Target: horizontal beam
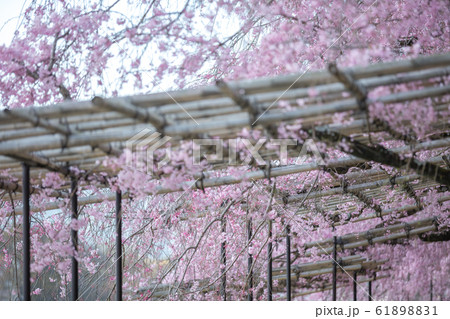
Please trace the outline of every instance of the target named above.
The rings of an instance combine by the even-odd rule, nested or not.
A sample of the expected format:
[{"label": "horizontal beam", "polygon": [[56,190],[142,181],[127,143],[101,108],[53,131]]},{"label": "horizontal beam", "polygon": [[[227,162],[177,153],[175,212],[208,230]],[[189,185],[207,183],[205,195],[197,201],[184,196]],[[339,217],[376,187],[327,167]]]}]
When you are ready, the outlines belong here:
[{"label": "horizontal beam", "polygon": [[[228,85],[235,90],[243,89],[249,95],[269,91],[302,88],[332,83],[336,83],[338,80],[327,71],[314,71],[303,74],[296,74],[265,78],[242,80],[229,82]],[[446,67],[450,65],[450,54],[442,54],[444,55],[424,56],[418,57],[413,59],[382,63],[359,67],[343,68],[342,70],[349,73],[356,79],[374,78],[407,72],[416,71],[432,68]],[[200,88],[158,93],[128,97],[131,103],[138,106],[157,107],[168,104],[173,104],[176,109],[177,107],[175,102],[180,103],[202,100],[208,101],[214,98],[219,98],[223,97],[220,89],[216,86],[208,86]],[[40,107],[38,111],[40,115],[47,116],[58,114],[62,114],[71,115],[79,112],[87,114],[96,112],[91,101],[74,102],[72,101],[67,101],[54,105]],[[5,118],[0,112],[0,122],[8,122],[8,118]],[[111,101],[122,98],[112,98],[107,101]],[[26,112],[26,109],[16,111],[20,112]],[[398,77],[398,81],[401,81],[401,77]]]},{"label": "horizontal beam", "polygon": [[401,169],[413,170],[418,174],[443,185],[450,186],[450,170],[439,166],[429,162],[420,161],[414,158],[405,158],[395,153],[380,145],[370,146],[359,142],[349,137],[337,132],[326,129],[324,130],[316,130],[316,137],[324,141],[332,143],[335,145],[343,141],[347,147],[341,150],[344,152],[369,161],[373,161]]},{"label": "horizontal beam", "polygon": [[57,172],[67,176],[70,175],[70,171],[67,166],[63,166],[52,162],[49,158],[35,154],[31,153],[22,153],[18,154],[9,154],[8,156],[18,161],[26,162],[33,166],[43,167],[51,171]]},{"label": "horizontal beam", "polygon": [[[132,125],[137,121],[132,118],[123,118],[122,113],[102,111],[89,102],[72,102],[71,106],[66,102],[49,107],[37,107],[34,111],[41,116],[49,119],[58,118],[63,114],[70,125],[80,131],[93,130]],[[220,115],[235,114],[242,111],[241,107],[235,105],[228,97],[218,97],[213,100],[209,99],[183,103],[183,109],[176,103],[167,104],[153,108],[148,105],[141,105],[140,108],[152,109],[171,120],[189,120],[191,116],[195,118],[201,118]],[[360,80],[361,84],[368,88],[405,83],[413,81],[422,81],[432,78],[450,75],[450,67],[438,68],[413,71],[408,73],[379,76]],[[8,121],[1,126],[0,140],[13,139],[46,134],[46,130],[31,127],[26,123]],[[276,91],[271,91],[251,95],[252,100],[264,109],[277,100],[282,92]],[[339,94],[345,91],[345,86],[339,83],[317,85],[315,88],[318,94]],[[283,93],[283,100],[293,100],[309,97],[309,88],[292,88]],[[15,113],[21,114],[29,112],[29,108],[9,110]],[[119,103],[123,100],[129,100],[129,98],[106,99],[112,103]],[[0,111],[0,121],[4,117]]]},{"label": "horizontal beam", "polygon": [[[102,143],[118,142],[122,142],[131,138],[140,131],[134,130],[128,130],[119,129],[100,132],[83,132],[75,134],[71,134],[69,140],[61,136],[55,136],[35,137],[25,138],[19,141],[5,141],[0,144],[0,154],[8,154],[17,153],[25,151],[29,152],[77,146],[90,145],[93,147],[101,147]],[[354,110],[358,110],[358,102],[352,99],[342,101],[280,113],[265,113],[258,119],[257,123],[263,125],[268,125],[277,122],[295,120],[303,118]],[[252,125],[251,118],[248,115],[230,120],[211,121],[207,123],[193,124],[176,124],[165,126],[164,133],[169,136],[190,137],[194,134],[205,133],[211,133],[220,129],[241,128]],[[428,88],[416,91],[391,94],[375,100],[372,102],[394,103],[422,98],[441,96],[447,94],[450,90],[450,86],[442,86]]]},{"label": "horizontal beam", "polygon": [[166,120],[160,115],[155,112],[151,112],[147,109],[138,107],[134,105],[129,101],[125,99],[109,101],[99,97],[95,97],[91,102],[95,105],[107,109],[112,110],[125,115],[131,118],[139,120],[145,123],[150,123],[158,130],[162,130],[166,124]]},{"label": "horizontal beam", "polygon": [[[310,290],[303,291],[296,293],[293,294],[293,297],[298,297],[322,292],[331,290],[333,289],[332,285],[328,285],[327,287]],[[371,277],[364,279],[356,281],[359,285],[363,283],[377,281],[382,279],[389,278],[389,275],[378,275],[375,277]],[[347,285],[343,284],[337,286],[338,290],[340,288],[344,288],[348,287],[348,283]],[[282,298],[278,298],[275,300],[282,300]]]},{"label": "horizontal beam", "polygon": [[[436,228],[436,222],[437,222],[435,217],[430,217],[428,218],[412,221],[407,224],[401,223],[389,226],[382,228],[375,228],[368,231],[357,233],[353,233],[345,235],[339,237],[342,244],[345,248],[349,244],[353,245],[360,240],[367,241],[369,237],[382,239],[385,234],[399,235],[391,232],[401,231],[405,230],[405,226],[410,227],[411,229],[431,226]],[[308,249],[315,247],[317,248],[324,247],[328,247],[333,245],[333,238],[328,238],[323,240],[310,242],[305,244],[303,248]]]},{"label": "horizontal beam", "polygon": [[334,187],[327,190],[311,192],[308,194],[302,194],[292,195],[285,197],[284,202],[287,203],[292,203],[304,200],[306,198],[310,199],[341,194],[344,194],[347,190],[348,192],[355,191],[361,191],[365,190],[378,188],[384,186],[396,184],[401,184],[407,182],[416,180],[421,178],[421,176],[417,174],[410,174],[412,175],[402,176],[397,177],[394,179],[384,179],[371,182],[364,183],[352,185],[348,185],[344,191],[344,187]]}]

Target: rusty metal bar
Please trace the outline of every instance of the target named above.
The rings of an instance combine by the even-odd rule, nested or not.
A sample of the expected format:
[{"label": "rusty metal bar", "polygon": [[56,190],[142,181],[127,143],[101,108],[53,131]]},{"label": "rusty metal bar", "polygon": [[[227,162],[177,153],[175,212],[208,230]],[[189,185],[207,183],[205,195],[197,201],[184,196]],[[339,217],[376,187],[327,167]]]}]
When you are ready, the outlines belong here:
[{"label": "rusty metal bar", "polygon": [[[72,256],[72,264],[71,268],[72,272],[72,301],[77,301],[79,296],[78,273],[78,262],[76,258],[77,251],[78,247],[78,235],[76,230],[72,228],[71,233],[72,244],[74,249],[74,256]],[[71,199],[72,220],[78,220],[78,202],[77,193],[78,187],[76,178],[71,178],[71,187],[72,201]]]},{"label": "rusty metal bar", "polygon": [[24,293],[23,300],[26,301],[31,301],[31,295],[30,272],[30,169],[27,164],[23,163],[22,166],[22,184],[23,206],[23,220],[22,224],[23,230],[23,295]]},{"label": "rusty metal bar", "polygon": [[[249,253],[248,256],[248,295],[247,297],[248,301],[253,301],[253,269],[252,271],[253,265],[253,259],[252,254]],[[252,236],[252,218],[249,218],[247,222],[248,243],[249,247]]]},{"label": "rusty metal bar", "polygon": [[269,220],[268,225],[269,230],[268,231],[269,240],[268,243],[268,264],[267,273],[268,277],[267,279],[268,301],[272,301],[273,280],[272,275],[272,270],[273,272],[272,266],[273,262],[272,251],[272,220]]},{"label": "rusty metal bar", "polygon": [[122,194],[120,190],[116,191],[116,301],[123,301],[123,292],[122,288],[123,284],[123,268],[122,245]]},{"label": "rusty metal bar", "polygon": [[290,234],[290,226],[286,224],[286,297],[287,301],[291,301],[291,255]]},{"label": "rusty metal bar", "polygon": [[[221,284],[221,295],[223,299],[223,301],[227,301],[226,294],[226,241],[224,240],[221,244],[221,275],[222,279]],[[222,233],[226,232],[226,218],[222,219]]]},{"label": "rusty metal bar", "polygon": [[335,236],[333,236],[333,257],[332,255],[333,260],[333,264],[332,281],[332,300],[335,301],[337,300],[337,237]]}]

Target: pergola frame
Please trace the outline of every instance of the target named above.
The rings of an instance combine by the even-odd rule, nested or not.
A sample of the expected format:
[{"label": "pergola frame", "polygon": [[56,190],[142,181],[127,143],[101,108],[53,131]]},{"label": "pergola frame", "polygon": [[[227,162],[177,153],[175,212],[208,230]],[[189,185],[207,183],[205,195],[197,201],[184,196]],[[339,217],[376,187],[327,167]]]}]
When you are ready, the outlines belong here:
[{"label": "pergola frame", "polygon": [[[227,166],[226,161],[213,164],[211,172],[204,172],[176,188],[159,187],[152,195],[238,184],[245,180],[255,181],[315,170],[331,171],[375,161],[407,172],[402,176],[391,176],[380,170],[368,169],[358,173],[346,173],[341,181],[337,181],[327,190],[320,190],[298,195],[274,194],[285,205],[338,194],[348,195],[376,211],[373,215],[349,221],[335,221],[332,226],[386,216],[396,210],[385,210],[373,204],[371,198],[382,198],[379,187],[399,185],[406,194],[415,199],[416,204],[400,209],[413,213],[422,208],[421,199],[415,193],[416,189],[440,185],[450,186],[450,172],[446,158],[437,157],[425,162],[400,156],[414,147],[414,151],[438,149],[450,146],[448,118],[443,118],[436,124],[441,133],[427,141],[415,143],[414,136],[402,134],[380,119],[368,120],[368,106],[373,103],[399,103],[428,98],[434,99],[434,108],[438,111],[449,107],[442,97],[449,97],[450,85],[438,85],[436,79],[450,76],[450,54],[359,67],[340,69],[332,63],[328,70],[278,77],[230,82],[221,81],[214,86],[164,93],[103,99],[99,97],[83,102],[65,102],[49,106],[4,110],[0,114],[0,169],[9,169],[9,177],[22,178],[22,183],[0,176],[0,189],[17,194],[22,193],[22,207],[16,207],[13,214],[23,214],[24,248],[24,300],[30,300],[30,212],[42,211],[42,207],[30,207],[30,195],[40,190],[41,185],[30,185],[30,178],[50,170],[66,176],[69,181],[65,188],[53,190],[52,196],[71,199],[72,218],[78,218],[78,206],[116,200],[116,299],[122,301],[122,218],[121,200],[129,195],[126,190],[109,193],[105,196],[90,196],[77,198],[77,188],[83,186],[69,167],[76,167],[89,173],[105,170],[98,162],[109,156],[119,156],[125,147],[124,143],[142,130],[148,128],[172,139],[174,147],[188,138],[217,137],[225,139],[237,137],[242,128],[255,128],[263,130],[268,137],[276,137],[271,127],[280,122],[288,123],[302,118],[305,127],[314,138],[334,145],[344,140],[349,144],[348,157],[329,161],[325,166],[314,163],[275,167],[268,165],[253,170],[240,177],[230,176],[213,177],[214,171]],[[331,289],[336,301],[337,277],[338,269],[354,272],[354,298],[356,298],[357,271],[378,270],[385,261],[370,261],[353,256],[346,262],[339,263],[337,255],[340,250],[360,247],[421,234],[437,229],[438,221],[432,216],[426,219],[366,231],[362,234],[331,238],[306,244],[305,249],[320,246],[325,254],[333,254],[332,261],[318,262],[308,265],[291,265],[289,225],[286,225],[286,269],[272,269],[272,246],[268,245],[268,299],[272,301],[272,280],[284,278],[287,300],[292,299],[291,279],[333,273],[333,287],[324,287],[322,291]],[[367,94],[374,88],[412,82],[420,83],[424,88],[389,94],[373,100]],[[389,149],[371,141],[370,134],[383,132],[395,140],[403,140],[407,146]],[[355,120],[349,124],[333,124],[332,115],[338,112],[355,112]],[[72,257],[72,300],[78,300],[78,262]],[[303,98],[307,105],[286,111],[275,104],[281,99],[292,102]],[[157,299],[170,294],[170,286],[156,285],[145,289]],[[252,256],[248,255],[249,289],[254,275]],[[226,300],[226,275],[224,271],[221,275],[221,297]],[[262,149],[262,157],[269,162],[274,155],[273,151]],[[226,265],[226,242],[221,245],[221,264]],[[58,209],[58,201],[44,205],[44,210]],[[72,243],[76,250],[78,244],[77,232],[72,230]],[[361,182],[349,185],[347,181],[351,176]],[[248,229],[248,240],[252,241],[251,220]],[[450,196],[441,196],[440,203],[449,200]],[[107,174],[112,177],[117,173],[108,169]],[[305,208],[298,211],[298,216],[307,212]],[[314,123],[319,119],[324,124],[319,126]],[[250,292],[247,299],[252,300],[254,296]],[[273,223],[269,221],[269,236]],[[377,278],[367,278],[369,284]],[[311,89],[318,93],[311,97]],[[351,95],[347,98],[343,96],[345,92]],[[227,230],[224,222],[221,229]],[[421,183],[412,185],[413,180]]]}]

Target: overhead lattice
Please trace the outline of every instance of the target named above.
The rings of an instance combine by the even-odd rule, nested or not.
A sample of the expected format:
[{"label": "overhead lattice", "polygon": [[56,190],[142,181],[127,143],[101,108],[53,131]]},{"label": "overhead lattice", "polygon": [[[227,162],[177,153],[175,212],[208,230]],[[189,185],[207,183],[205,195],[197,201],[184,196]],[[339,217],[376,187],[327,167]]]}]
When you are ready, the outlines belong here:
[{"label": "overhead lattice", "polygon": [[[171,147],[176,149],[181,141],[196,138],[217,138],[230,139],[239,136],[244,128],[260,130],[267,138],[278,138],[275,124],[280,122],[291,123],[301,120],[302,128],[311,138],[338,147],[345,141],[345,147],[339,149],[348,153],[348,157],[327,160],[325,166],[312,163],[275,166],[268,164],[264,166],[253,165],[252,169],[240,176],[223,175],[217,176],[216,172],[227,167],[228,159],[211,162],[210,171],[194,174],[191,180],[174,188],[159,186],[152,194],[162,194],[193,189],[202,189],[235,184],[249,180],[253,181],[317,170],[326,171],[336,178],[320,189],[305,184],[304,190],[312,187],[308,193],[285,194],[278,192],[274,195],[282,205],[298,205],[296,215],[306,214],[309,208],[301,204],[306,200],[316,200],[316,210],[326,212],[335,211],[337,216],[329,216],[331,227],[385,216],[394,212],[403,211],[411,214],[422,208],[422,196],[427,193],[416,194],[418,190],[450,184],[449,160],[445,152],[450,146],[449,108],[450,96],[450,54],[343,69],[330,65],[329,70],[269,78],[229,82],[220,81],[214,86],[164,93],[104,99],[96,96],[92,101],[60,103],[56,105],[0,111],[0,169],[8,175],[0,176],[0,189],[10,192],[13,199],[18,199],[23,187],[18,180],[22,175],[21,162],[31,165],[31,176],[36,177],[50,170],[71,177],[73,167],[88,172],[104,172],[113,177],[117,172],[102,165],[102,159],[121,155],[127,141],[144,129],[151,129],[171,138]],[[412,134],[402,132],[385,121],[370,116],[369,106],[380,103],[385,105],[427,99],[438,115],[431,132],[422,140]],[[398,232],[387,236],[382,228],[361,237],[341,237],[341,249],[363,247],[372,243],[418,235],[435,229],[435,220],[431,218],[410,224],[390,226],[389,231]],[[395,187],[394,193],[411,197],[415,203],[398,209],[385,209],[379,204],[388,200],[386,189]],[[58,209],[61,199],[70,197],[69,177],[65,185],[51,192],[56,201],[47,203],[42,207],[31,207],[32,211]],[[342,204],[356,201],[372,209],[375,213],[349,218],[344,217],[353,207],[342,208]],[[103,196],[92,195],[78,198],[79,206],[115,199],[117,194],[110,192]],[[438,155],[427,160],[401,155],[428,150],[442,150]],[[384,261],[355,260],[346,265],[350,267],[375,268]],[[384,170],[371,167],[368,162],[382,163],[399,169],[402,175],[394,176]],[[260,152],[267,163],[278,155],[271,149],[263,146]],[[327,253],[331,253],[330,239],[306,247],[322,245]],[[390,141],[403,141],[403,146],[393,148],[381,146]],[[291,275],[306,276],[301,264],[291,271]],[[370,93],[381,88],[388,88],[383,95],[373,98]],[[169,287],[159,287],[156,297],[168,294]],[[351,114],[345,122],[338,120],[336,114]],[[30,192],[38,192],[43,185],[33,184]],[[298,155],[299,148],[288,149],[291,156]],[[450,200],[450,195],[438,198],[441,203]],[[23,207],[15,206],[15,214],[22,214]],[[274,269],[274,276],[281,275],[282,271]],[[323,268],[326,274],[330,266],[324,263]],[[350,167],[357,167],[358,171],[350,171]],[[326,202],[320,202],[320,198],[327,198]]]},{"label": "overhead lattice", "polygon": [[[66,175],[70,173],[68,166],[74,166],[87,171],[99,171],[106,170],[99,164],[106,156],[118,156],[125,146],[125,142],[144,129],[153,129],[172,138],[172,148],[182,139],[208,137],[234,138],[245,128],[261,129],[269,136],[275,137],[270,125],[282,121],[287,123],[302,119],[302,129],[311,131],[315,138],[333,143],[339,143],[341,139],[351,135],[353,146],[347,159],[331,160],[327,165],[327,169],[359,165],[365,161],[372,160],[399,167],[410,166],[409,175],[401,177],[406,181],[413,181],[425,176],[424,183],[438,182],[448,185],[450,179],[447,171],[439,166],[444,164],[445,158],[435,158],[429,163],[401,161],[396,154],[411,151],[411,146],[400,147],[383,153],[376,149],[378,139],[407,140],[408,136],[397,136],[394,129],[381,121],[367,122],[367,113],[364,108],[373,103],[396,103],[431,98],[435,109],[442,116],[435,124],[435,129],[441,133],[429,137],[426,141],[413,141],[414,151],[437,149],[450,146],[448,110],[448,98],[450,87],[446,81],[450,72],[450,55],[423,57],[407,61],[391,62],[340,70],[333,66],[327,71],[321,71],[304,74],[225,83],[221,82],[214,86],[164,93],[107,99],[95,98],[91,101],[79,102],[65,102],[56,105],[9,110],[5,109],[0,114],[0,169],[7,169],[10,176],[17,178],[21,177],[20,162],[32,163],[32,177],[48,170],[56,171]],[[319,169],[324,169],[311,164],[267,168],[250,172],[240,178],[227,176],[210,178],[208,172],[204,172],[201,187],[205,188],[236,183],[249,178],[253,180],[263,179],[269,174],[273,177]],[[381,186],[389,184],[390,177],[385,172],[369,170],[354,178],[361,186],[352,186],[347,190],[373,190],[371,196],[380,196],[375,190]],[[379,87],[395,86],[403,83],[415,83],[421,85],[421,89],[410,89],[391,93],[372,100],[366,93]],[[341,112],[353,112],[352,121],[346,124],[333,124],[333,115]],[[0,188],[20,192],[20,184],[11,179],[1,178]],[[199,188],[200,184],[192,180],[176,189],[158,188],[157,193],[181,191],[188,187]],[[315,192],[316,197],[342,193],[344,188],[334,187],[326,193]],[[263,147],[260,152],[265,159],[273,158],[277,153]],[[80,198],[80,203],[87,204],[104,200],[94,197]],[[290,102],[293,106],[287,110],[279,105],[280,100]],[[55,190],[54,197],[66,197],[68,192]],[[227,164],[226,159],[222,162],[214,163],[213,167],[222,168]],[[283,199],[289,202],[301,200],[300,195]],[[298,150],[290,149],[290,155],[298,154]],[[369,130],[372,134],[370,144],[367,135]],[[302,99],[302,106],[296,106],[298,99]],[[48,209],[56,208],[55,204],[49,203]],[[106,171],[113,176],[114,172]]]}]

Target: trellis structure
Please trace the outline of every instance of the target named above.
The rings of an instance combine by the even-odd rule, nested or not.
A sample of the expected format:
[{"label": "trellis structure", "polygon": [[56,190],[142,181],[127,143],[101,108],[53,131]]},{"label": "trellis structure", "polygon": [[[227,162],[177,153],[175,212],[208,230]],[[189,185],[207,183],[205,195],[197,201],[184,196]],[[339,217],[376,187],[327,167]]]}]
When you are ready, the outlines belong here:
[{"label": "trellis structure", "polygon": [[[1,176],[0,189],[13,193],[12,198],[23,202],[22,206],[16,206],[13,213],[23,215],[24,275],[24,297],[30,301],[30,211],[42,211],[42,207],[30,207],[30,195],[43,189],[41,184],[30,185],[30,179],[48,171],[55,171],[67,177],[68,181],[62,188],[53,190],[54,202],[45,204],[44,210],[58,209],[62,198],[71,198],[73,218],[78,218],[78,206],[116,200],[117,244],[117,299],[122,300],[122,257],[121,219],[121,200],[129,195],[126,191],[111,192],[104,196],[88,196],[77,198],[76,191],[82,182],[68,167],[76,167],[88,173],[105,171],[110,177],[118,173],[99,164],[104,158],[121,155],[126,143],[144,129],[150,129],[172,138],[172,147],[176,148],[180,141],[191,138],[236,138],[243,128],[261,129],[267,137],[277,138],[273,125],[280,122],[291,123],[301,118],[303,129],[317,140],[336,145],[345,140],[349,157],[328,161],[325,166],[314,163],[279,166],[257,166],[243,176],[216,176],[215,172],[227,166],[228,158],[211,164],[211,171],[203,172],[176,188],[160,187],[151,194],[161,194],[229,185],[316,170],[340,171],[372,161],[392,166],[406,172],[401,176],[391,176],[387,172],[367,166],[360,172],[345,172],[325,189],[294,195],[275,194],[275,199],[284,205],[300,204],[297,215],[304,215],[308,209],[301,204],[306,200],[336,195],[346,195],[329,201],[324,209],[337,211],[340,203],[356,199],[375,210],[374,215],[332,220],[333,226],[385,216],[400,211],[410,215],[422,208],[421,198],[414,192],[433,186],[450,185],[449,159],[445,155],[433,158],[426,162],[400,156],[410,151],[436,150],[450,147],[449,118],[445,115],[435,123],[435,130],[440,131],[420,143],[413,135],[401,133],[382,120],[369,118],[368,106],[375,103],[391,104],[430,98],[437,113],[447,110],[450,87],[446,81],[450,73],[450,54],[366,66],[341,69],[331,64],[329,70],[269,78],[229,82],[220,81],[214,86],[164,93],[105,99],[99,97],[83,102],[66,102],[49,106],[0,111],[0,170],[8,170],[9,176]],[[438,219],[431,218],[370,230],[366,232],[305,244],[305,250],[319,246],[322,254],[332,254],[332,260],[308,264],[291,265],[289,226],[286,233],[287,255],[284,269],[272,269],[272,249],[269,244],[268,259],[268,274],[269,300],[272,300],[272,280],[283,278],[287,293],[286,299],[291,300],[291,279],[333,273],[333,286],[324,286],[321,291],[332,289],[335,300],[337,285],[336,278],[338,269],[355,273],[364,270],[377,270],[384,260],[369,261],[357,256],[343,257],[340,263],[337,256],[339,251],[426,233],[437,229]],[[375,199],[383,201],[385,194],[380,187],[400,185],[396,190],[414,198],[415,204],[396,209],[383,209],[371,200]],[[410,86],[402,92],[392,91],[388,94],[374,99],[370,97],[370,91],[380,87],[390,87],[410,83],[420,84],[420,90]],[[78,300],[78,260],[72,259],[72,300]],[[145,289],[155,298],[162,298],[170,293],[170,285],[156,285]],[[392,139],[404,141],[407,146],[387,148],[380,145],[380,133]],[[333,115],[341,112],[353,112],[353,121],[347,124],[333,123]],[[277,102],[281,100],[293,103],[302,98],[304,105],[285,110]],[[260,153],[267,163],[277,155],[274,151],[263,147]],[[226,275],[222,273],[221,294],[226,299]],[[72,229],[72,243],[77,248],[77,232]],[[289,156],[298,155],[298,148],[289,149]],[[249,278],[253,276],[252,261],[249,257]],[[226,265],[224,242],[221,262]],[[440,196],[439,202],[449,201],[449,196]],[[178,286],[190,287],[193,283],[179,283]],[[371,283],[376,278],[369,278],[362,281]],[[293,295],[303,295],[308,292],[304,291]]]}]

